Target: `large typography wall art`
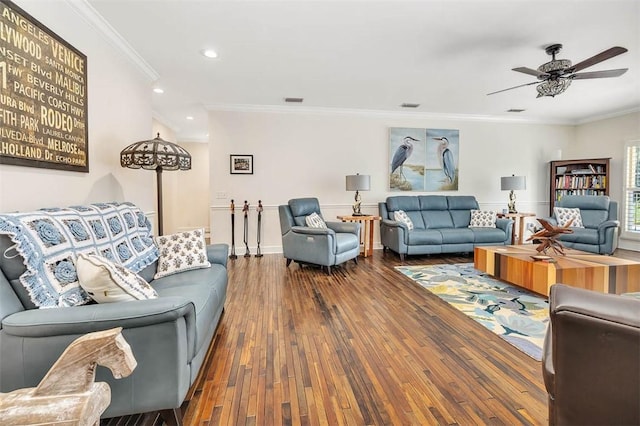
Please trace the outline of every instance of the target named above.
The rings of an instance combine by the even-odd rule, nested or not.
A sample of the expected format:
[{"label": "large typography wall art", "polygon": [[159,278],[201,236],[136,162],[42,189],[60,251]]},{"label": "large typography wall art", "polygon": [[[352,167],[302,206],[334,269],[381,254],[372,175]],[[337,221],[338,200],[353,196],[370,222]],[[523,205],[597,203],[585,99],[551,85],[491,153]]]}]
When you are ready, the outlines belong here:
[{"label": "large typography wall art", "polygon": [[7,0],[0,0],[0,163],[34,167],[59,169],[83,172],[89,172],[87,113],[87,57],[13,3]]}]

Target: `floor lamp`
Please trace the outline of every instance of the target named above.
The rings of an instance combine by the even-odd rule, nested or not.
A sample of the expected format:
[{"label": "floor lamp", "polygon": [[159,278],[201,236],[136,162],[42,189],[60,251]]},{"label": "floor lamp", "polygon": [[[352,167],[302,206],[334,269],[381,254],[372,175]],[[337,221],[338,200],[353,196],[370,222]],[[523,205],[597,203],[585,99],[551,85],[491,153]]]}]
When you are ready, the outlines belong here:
[{"label": "floor lamp", "polygon": [[122,167],[137,169],[141,168],[156,171],[157,188],[158,222],[158,235],[163,235],[162,194],[162,174],[163,170],[187,170],[191,169],[191,156],[185,149],[174,143],[161,139],[159,132],[156,138],[149,140],[136,142],[130,145],[120,152],[120,161]]}]

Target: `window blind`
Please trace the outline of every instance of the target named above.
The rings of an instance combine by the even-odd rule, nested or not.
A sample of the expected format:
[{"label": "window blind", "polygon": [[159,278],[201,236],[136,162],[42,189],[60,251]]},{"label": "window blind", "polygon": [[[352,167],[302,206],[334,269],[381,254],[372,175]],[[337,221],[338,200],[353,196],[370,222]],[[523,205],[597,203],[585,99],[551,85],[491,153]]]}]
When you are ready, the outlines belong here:
[{"label": "window blind", "polygon": [[625,193],[624,224],[624,231],[640,236],[640,145],[636,144],[627,146],[625,168],[626,172],[625,177]]}]

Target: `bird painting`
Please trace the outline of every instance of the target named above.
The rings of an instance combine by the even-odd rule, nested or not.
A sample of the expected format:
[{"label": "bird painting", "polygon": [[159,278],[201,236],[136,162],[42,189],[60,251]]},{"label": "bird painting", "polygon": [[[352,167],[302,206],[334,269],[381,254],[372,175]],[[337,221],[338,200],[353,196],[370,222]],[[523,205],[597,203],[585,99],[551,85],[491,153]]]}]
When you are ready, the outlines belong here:
[{"label": "bird painting", "polygon": [[410,136],[405,136],[402,143],[396,150],[393,156],[391,164],[391,173],[393,173],[399,169],[400,176],[406,181],[406,177],[404,176],[402,166],[411,155],[413,151],[413,142],[419,141]]},{"label": "bird painting", "polygon": [[449,140],[445,137],[435,137],[434,140],[440,141],[437,148],[438,155],[438,159],[441,167],[444,173],[446,182],[449,183],[453,183],[455,179],[456,172],[456,168],[453,154],[449,148]]}]

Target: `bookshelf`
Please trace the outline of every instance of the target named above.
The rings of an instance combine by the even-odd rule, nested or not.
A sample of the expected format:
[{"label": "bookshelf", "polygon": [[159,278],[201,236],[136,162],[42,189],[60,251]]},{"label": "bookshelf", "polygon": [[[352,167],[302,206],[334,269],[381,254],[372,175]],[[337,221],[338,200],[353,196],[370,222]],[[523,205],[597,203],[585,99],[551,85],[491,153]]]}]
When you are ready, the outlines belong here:
[{"label": "bookshelf", "polygon": [[550,161],[550,213],[552,216],[555,203],[565,195],[609,195],[609,166],[610,158],[601,158],[597,159],[567,160]]}]

